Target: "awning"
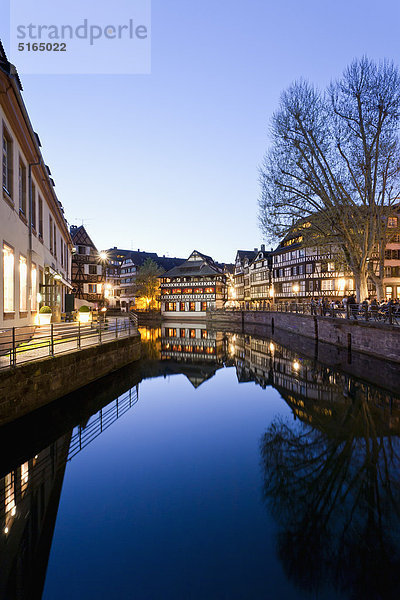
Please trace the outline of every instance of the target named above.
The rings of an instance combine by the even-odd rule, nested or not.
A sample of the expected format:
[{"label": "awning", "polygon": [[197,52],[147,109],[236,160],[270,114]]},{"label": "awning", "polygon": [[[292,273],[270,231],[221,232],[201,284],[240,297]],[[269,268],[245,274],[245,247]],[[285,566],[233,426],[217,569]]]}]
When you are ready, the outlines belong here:
[{"label": "awning", "polygon": [[63,285],[72,290],[74,288],[73,287],[70,282],[67,281],[62,275],[62,274],[55,270],[52,266],[48,265],[45,265],[45,272],[46,272],[58,282]]}]

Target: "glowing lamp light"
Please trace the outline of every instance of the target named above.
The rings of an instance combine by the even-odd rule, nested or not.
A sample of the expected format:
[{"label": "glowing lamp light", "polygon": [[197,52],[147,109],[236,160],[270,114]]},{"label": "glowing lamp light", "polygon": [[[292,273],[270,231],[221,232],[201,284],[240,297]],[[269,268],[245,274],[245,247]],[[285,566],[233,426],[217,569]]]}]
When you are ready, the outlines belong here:
[{"label": "glowing lamp light", "polygon": [[293,288],[293,292],[295,293],[298,293],[300,290],[300,286],[298,284],[294,284],[292,290]]},{"label": "glowing lamp light", "polygon": [[9,528],[7,527],[4,528],[4,533],[7,534],[8,534],[9,530]]},{"label": "glowing lamp light", "polygon": [[16,507],[13,507],[11,511],[11,515],[14,516],[16,515]]},{"label": "glowing lamp light", "polygon": [[88,323],[89,321],[91,316],[90,312],[78,312],[78,318],[80,323]]},{"label": "glowing lamp light", "polygon": [[101,312],[105,313],[107,310],[106,306],[105,308],[104,306],[102,309],[101,307]]},{"label": "glowing lamp light", "polygon": [[272,353],[275,351],[275,345],[271,342],[270,341],[269,348]]},{"label": "glowing lamp light", "polygon": [[54,276],[54,280],[57,280],[58,281],[62,279],[61,275],[58,273],[57,272]]},{"label": "glowing lamp light", "polygon": [[294,362],[293,360],[293,365],[292,365],[294,370],[297,371],[300,369],[300,364],[296,359]]}]

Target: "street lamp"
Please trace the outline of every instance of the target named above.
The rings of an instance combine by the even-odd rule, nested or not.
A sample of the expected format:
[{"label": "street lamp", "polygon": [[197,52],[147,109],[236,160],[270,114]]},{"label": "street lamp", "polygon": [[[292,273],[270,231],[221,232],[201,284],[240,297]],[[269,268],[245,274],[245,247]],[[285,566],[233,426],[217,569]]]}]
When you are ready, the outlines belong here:
[{"label": "street lamp", "polygon": [[108,253],[105,251],[101,251],[99,254],[99,258],[102,265],[102,277],[103,281],[102,286],[102,305],[105,306],[106,292],[105,293],[106,283],[106,264],[108,260]]}]

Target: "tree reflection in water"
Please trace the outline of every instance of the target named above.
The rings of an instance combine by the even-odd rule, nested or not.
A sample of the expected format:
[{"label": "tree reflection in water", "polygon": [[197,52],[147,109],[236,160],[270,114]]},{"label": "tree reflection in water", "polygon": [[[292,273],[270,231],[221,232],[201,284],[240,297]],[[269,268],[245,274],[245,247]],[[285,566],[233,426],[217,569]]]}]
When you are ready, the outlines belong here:
[{"label": "tree reflection in water", "polygon": [[288,577],[300,588],[307,591],[320,592],[329,585],[349,598],[375,599],[398,598],[400,590],[400,483],[399,460],[400,442],[377,417],[376,398],[369,397],[367,389],[361,385],[347,382],[345,404],[340,412],[335,415],[336,435],[332,435],[332,415],[324,421],[321,417],[316,427],[300,421],[290,423],[278,420],[272,424],[263,438],[261,451],[265,477],[264,492],[266,501],[281,528],[278,538],[278,553]]}]

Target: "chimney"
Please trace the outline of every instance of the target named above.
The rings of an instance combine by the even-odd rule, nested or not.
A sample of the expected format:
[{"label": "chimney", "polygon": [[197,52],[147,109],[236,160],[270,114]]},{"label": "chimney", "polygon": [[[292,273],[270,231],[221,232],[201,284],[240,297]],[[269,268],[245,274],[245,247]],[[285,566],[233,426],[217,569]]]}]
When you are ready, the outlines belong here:
[{"label": "chimney", "polygon": [[258,248],[256,246],[254,249],[254,252],[258,252]]},{"label": "chimney", "polygon": [[138,247],[137,252],[140,252],[140,249]]},{"label": "chimney", "polygon": [[264,252],[265,252],[265,244],[262,244],[261,247],[261,251]]}]

